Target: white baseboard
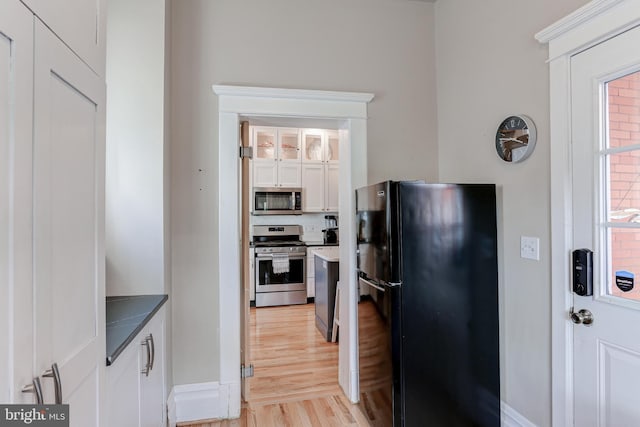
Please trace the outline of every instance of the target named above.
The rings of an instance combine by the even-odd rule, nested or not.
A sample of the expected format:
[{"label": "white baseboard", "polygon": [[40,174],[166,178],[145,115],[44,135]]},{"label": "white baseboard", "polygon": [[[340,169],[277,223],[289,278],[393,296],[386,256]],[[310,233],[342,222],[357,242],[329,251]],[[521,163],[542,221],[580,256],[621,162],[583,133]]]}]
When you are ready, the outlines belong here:
[{"label": "white baseboard", "polygon": [[501,425],[504,427],[538,427],[517,411],[511,407],[503,401],[501,403]]},{"label": "white baseboard", "polygon": [[240,384],[209,382],[174,386],[169,395],[167,404],[168,408],[169,427],[175,427],[177,423],[203,420],[237,418],[240,414]]}]

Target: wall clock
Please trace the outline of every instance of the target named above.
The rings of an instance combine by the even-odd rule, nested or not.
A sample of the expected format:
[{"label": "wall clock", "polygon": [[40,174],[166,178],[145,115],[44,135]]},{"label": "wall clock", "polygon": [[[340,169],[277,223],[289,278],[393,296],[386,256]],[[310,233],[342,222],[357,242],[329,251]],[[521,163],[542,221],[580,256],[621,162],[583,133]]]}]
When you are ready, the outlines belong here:
[{"label": "wall clock", "polygon": [[521,162],[530,156],[534,149],[537,137],[535,124],[532,119],[525,115],[520,114],[508,117],[501,122],[496,132],[495,143],[496,152],[501,159],[507,162]]}]

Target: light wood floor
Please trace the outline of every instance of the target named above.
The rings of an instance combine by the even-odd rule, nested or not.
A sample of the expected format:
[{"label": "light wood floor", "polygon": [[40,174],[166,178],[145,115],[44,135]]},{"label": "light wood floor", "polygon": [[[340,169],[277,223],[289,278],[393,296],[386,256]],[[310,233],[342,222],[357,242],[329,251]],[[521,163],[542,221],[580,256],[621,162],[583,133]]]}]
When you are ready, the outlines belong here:
[{"label": "light wood floor", "polygon": [[254,376],[251,380],[251,393],[249,401],[243,405],[241,418],[236,420],[213,420],[192,424],[178,424],[182,426],[201,427],[222,427],[231,426],[264,427],[333,426],[338,427],[371,425],[358,406],[351,403],[343,394],[337,382],[338,348],[337,343],[327,343],[315,327],[314,304],[293,306],[251,309],[251,333]]}]

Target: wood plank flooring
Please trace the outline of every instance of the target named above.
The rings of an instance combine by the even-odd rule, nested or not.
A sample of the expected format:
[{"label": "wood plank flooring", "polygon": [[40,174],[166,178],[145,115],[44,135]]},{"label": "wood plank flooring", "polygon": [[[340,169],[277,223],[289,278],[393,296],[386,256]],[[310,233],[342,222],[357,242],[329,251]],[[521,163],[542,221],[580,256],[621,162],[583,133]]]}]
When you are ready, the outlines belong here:
[{"label": "wood plank flooring", "polygon": [[212,420],[180,425],[194,427],[226,427],[230,426],[263,427],[333,426],[338,427],[371,425],[358,406],[348,401],[338,384],[338,343],[327,343],[315,327],[314,304],[251,309],[251,335],[254,375],[251,381],[251,393],[249,401],[242,406],[241,418],[234,420]]}]

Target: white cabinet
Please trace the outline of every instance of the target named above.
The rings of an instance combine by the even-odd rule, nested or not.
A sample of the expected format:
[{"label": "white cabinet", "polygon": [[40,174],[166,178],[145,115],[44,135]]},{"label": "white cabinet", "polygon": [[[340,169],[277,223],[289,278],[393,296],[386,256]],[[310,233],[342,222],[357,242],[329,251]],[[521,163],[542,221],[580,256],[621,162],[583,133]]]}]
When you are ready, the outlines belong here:
[{"label": "white cabinet", "polygon": [[33,12],[42,21],[60,38],[85,62],[99,75],[104,77],[105,59],[106,0],[96,0],[92,1],[80,0],[22,0]]},{"label": "white cabinet", "polygon": [[107,369],[107,426],[130,427],[158,427],[166,425],[165,384],[165,311],[162,307],[151,320]]},{"label": "white cabinet", "polygon": [[338,132],[330,130],[303,129],[302,134],[303,157],[302,163],[303,212],[337,212],[339,197],[339,169]]},{"label": "white cabinet", "polygon": [[21,393],[22,386],[30,383],[33,379],[32,298],[32,190],[33,66],[33,15],[17,0],[2,0],[0,4],[0,243],[0,295],[0,335],[4,343],[0,347],[0,403],[30,403],[35,401],[32,394]]},{"label": "white cabinet", "polygon": [[299,130],[294,128],[258,127],[252,127],[251,133],[254,152],[253,163],[253,187],[301,187],[301,154]]},{"label": "white cabinet", "polygon": [[[8,152],[10,168],[2,169],[0,182],[7,185],[0,194],[14,220],[6,223],[3,214],[0,225],[11,237],[7,239],[10,256],[0,255],[0,272],[8,265],[10,293],[6,296],[3,285],[0,296],[11,303],[13,317],[6,329],[0,320],[1,335],[8,338],[0,359],[0,377],[8,379],[11,386],[4,403],[34,402],[34,396],[21,393],[22,386],[38,378],[42,385],[44,403],[54,403],[54,379],[42,375],[56,363],[59,369],[63,402],[74,408],[70,426],[102,426],[105,343],[104,305],[95,302],[104,300],[104,140],[104,110],[105,82],[62,41],[20,3],[14,0],[0,2],[0,62],[9,61],[10,66],[0,68],[0,123],[2,129],[13,128],[11,133],[0,132],[0,149],[11,148]],[[70,19],[69,2],[54,2]],[[16,31],[14,25],[20,25],[24,30]]]}]

